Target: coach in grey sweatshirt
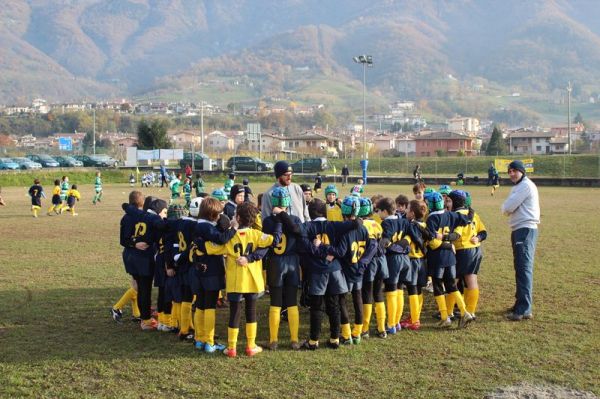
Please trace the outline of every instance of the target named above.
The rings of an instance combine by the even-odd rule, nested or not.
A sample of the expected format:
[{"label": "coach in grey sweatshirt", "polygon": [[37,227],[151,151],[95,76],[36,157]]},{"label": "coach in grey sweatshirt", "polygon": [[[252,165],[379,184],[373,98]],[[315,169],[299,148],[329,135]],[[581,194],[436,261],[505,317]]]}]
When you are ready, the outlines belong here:
[{"label": "coach in grey sweatshirt", "polygon": [[302,189],[299,185],[291,182],[293,172],[291,166],[285,161],[278,161],[274,166],[275,177],[277,178],[277,182],[263,194],[261,208],[261,215],[263,220],[272,214],[271,194],[274,188],[279,186],[287,188],[290,194],[291,200],[290,206],[288,210],[288,214],[296,216],[303,222],[309,221],[310,219],[307,205],[305,201]]},{"label": "coach in grey sweatshirt", "polygon": [[532,318],[532,303],[533,271],[535,251],[538,234],[538,225],[540,221],[540,210],[538,190],[535,184],[527,177],[523,161],[515,160],[509,164],[508,169],[509,178],[514,185],[508,197],[503,204],[501,209],[504,214],[509,216],[509,224],[512,230],[511,241],[513,252],[516,286],[515,303],[511,310],[506,316],[509,320],[516,321]]}]

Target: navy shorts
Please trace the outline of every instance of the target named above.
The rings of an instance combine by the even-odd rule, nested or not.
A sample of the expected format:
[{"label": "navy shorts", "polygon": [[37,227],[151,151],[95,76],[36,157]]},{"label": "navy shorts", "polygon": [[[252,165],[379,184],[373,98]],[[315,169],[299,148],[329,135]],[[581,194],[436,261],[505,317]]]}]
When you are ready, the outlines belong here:
[{"label": "navy shorts", "polygon": [[300,272],[299,259],[297,255],[283,255],[281,256],[275,256],[268,261],[267,272],[267,280],[269,287],[300,287]]},{"label": "navy shorts", "polygon": [[368,282],[372,282],[376,280],[386,280],[389,276],[387,261],[385,256],[381,256],[379,257],[373,257],[365,273],[363,281]]},{"label": "navy shorts", "polygon": [[201,269],[195,266],[191,266],[189,273],[190,286],[193,294],[198,294],[202,291],[217,291],[221,290],[225,288],[225,277],[224,273],[213,273],[207,274],[201,271]]},{"label": "navy shorts", "polygon": [[125,267],[126,272],[131,275],[148,276],[154,276],[154,260],[146,255],[135,249],[126,248],[123,252],[123,260]]},{"label": "navy shorts", "polygon": [[341,270],[335,270],[337,271],[323,273],[311,272],[309,276],[309,295],[335,295],[344,294],[349,291],[345,278]]},{"label": "navy shorts", "polygon": [[478,274],[482,260],[483,256],[482,252],[481,247],[475,247],[477,248],[461,249],[456,251],[456,274],[460,277],[471,274]]},{"label": "navy shorts", "polygon": [[158,254],[155,258],[155,266],[156,264],[154,275],[154,287],[164,287],[166,279],[166,274],[164,260],[164,254]]},{"label": "navy shorts", "polygon": [[394,284],[403,283],[405,278],[407,274],[410,270],[410,260],[408,255],[395,254],[391,255],[386,255],[387,263],[389,274],[388,278],[384,280],[385,284]]},{"label": "navy shorts", "polygon": [[56,195],[58,194],[52,196],[52,204],[54,205],[58,205],[62,204],[62,201],[60,195]]},{"label": "navy shorts", "polygon": [[444,279],[442,280],[451,279],[456,279],[456,267],[455,265],[443,267],[436,266],[432,266],[428,265],[428,271],[430,276],[435,279]]},{"label": "navy shorts", "polygon": [[411,258],[411,264],[413,264],[417,271],[417,280],[416,285],[420,287],[426,287],[428,282],[427,267],[426,259],[424,258]]},{"label": "navy shorts", "polygon": [[172,302],[181,303],[183,298],[183,293],[181,281],[180,277],[176,274],[175,276],[171,277],[167,277],[165,281],[165,302]]},{"label": "navy shorts", "polygon": [[227,297],[228,301],[233,302],[239,302],[244,298],[247,300],[254,300],[258,299],[258,294],[256,293],[227,293]]}]

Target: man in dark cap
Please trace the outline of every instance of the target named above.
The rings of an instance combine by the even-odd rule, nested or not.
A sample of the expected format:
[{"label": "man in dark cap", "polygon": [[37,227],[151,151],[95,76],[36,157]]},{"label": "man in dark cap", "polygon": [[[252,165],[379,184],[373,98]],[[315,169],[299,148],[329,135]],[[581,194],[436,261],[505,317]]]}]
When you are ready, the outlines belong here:
[{"label": "man in dark cap", "polygon": [[262,207],[261,211],[263,221],[272,214],[271,195],[272,192],[275,187],[283,187],[287,188],[290,194],[291,203],[288,209],[288,213],[298,217],[303,222],[310,220],[307,205],[304,198],[303,191],[299,185],[295,183],[292,183],[292,169],[287,161],[281,160],[274,165],[274,171],[277,182],[264,193],[262,200]]},{"label": "man in dark cap", "polygon": [[509,178],[514,185],[508,197],[502,205],[502,212],[510,217],[509,224],[512,231],[511,236],[511,241],[513,252],[516,286],[515,303],[506,316],[509,320],[516,321],[532,318],[532,295],[534,258],[540,220],[540,212],[539,197],[537,187],[526,175],[525,167],[522,161],[516,160],[509,164],[508,169]]}]

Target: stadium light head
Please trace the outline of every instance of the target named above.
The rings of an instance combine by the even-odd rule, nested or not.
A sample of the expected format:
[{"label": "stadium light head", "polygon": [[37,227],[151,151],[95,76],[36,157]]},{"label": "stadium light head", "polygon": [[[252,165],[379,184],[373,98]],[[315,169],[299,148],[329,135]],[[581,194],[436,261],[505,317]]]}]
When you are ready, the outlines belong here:
[{"label": "stadium light head", "polygon": [[355,63],[366,64],[366,66],[373,66],[373,60],[371,55],[361,55],[353,57],[353,60]]}]

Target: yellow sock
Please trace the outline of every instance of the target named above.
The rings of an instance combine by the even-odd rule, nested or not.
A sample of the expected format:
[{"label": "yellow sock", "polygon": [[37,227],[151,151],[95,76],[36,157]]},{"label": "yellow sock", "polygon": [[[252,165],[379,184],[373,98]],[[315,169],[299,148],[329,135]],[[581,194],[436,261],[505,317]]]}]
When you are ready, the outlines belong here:
[{"label": "yellow sock", "polygon": [[351,338],[351,328],[349,323],[345,323],[347,324],[341,324],[341,336],[345,339],[347,340]]},{"label": "yellow sock", "polygon": [[114,309],[117,309],[122,310],[129,302],[133,300],[137,293],[133,288],[129,288],[122,296],[113,306]]},{"label": "yellow sock", "polygon": [[460,311],[461,315],[464,315],[466,311],[466,305],[463,298],[462,294],[458,290],[451,293],[454,298],[457,305]]},{"label": "yellow sock", "polygon": [[415,323],[420,320],[419,319],[419,300],[418,295],[409,295],[409,302],[411,319],[411,323]]},{"label": "yellow sock", "polygon": [[271,306],[269,309],[269,330],[270,342],[278,342],[278,333],[280,322],[280,315],[281,307]]},{"label": "yellow sock", "polygon": [[290,333],[290,338],[291,342],[298,342],[299,328],[299,311],[298,306],[292,306],[288,308],[288,321]]},{"label": "yellow sock", "polygon": [[363,323],[362,332],[368,333],[370,326],[370,321],[372,313],[373,305],[371,304],[363,304]]},{"label": "yellow sock", "polygon": [[246,323],[246,327],[247,347],[251,349],[252,349],[256,347],[256,343],[255,343],[257,332],[257,322],[253,322],[251,323]]},{"label": "yellow sock", "polygon": [[181,322],[181,303],[173,302],[172,303],[171,322],[171,326],[175,328],[180,328]]},{"label": "yellow sock", "polygon": [[418,308],[419,320],[420,318],[420,314],[421,314],[424,301],[424,296],[422,293],[418,295],[419,299],[419,310]]},{"label": "yellow sock", "polygon": [[452,315],[454,310],[454,307],[456,303],[456,299],[454,295],[450,294],[446,294],[445,296],[446,304],[446,308],[449,315]]},{"label": "yellow sock", "polygon": [[193,317],[194,323],[195,340],[201,342],[206,342],[205,325],[205,310],[196,309]]},{"label": "yellow sock", "polygon": [[133,292],[133,294],[131,300],[132,313],[133,317],[139,318],[141,314],[139,308],[137,301],[138,294],[136,290],[132,288]]},{"label": "yellow sock", "polygon": [[163,314],[162,312],[158,312],[157,315],[157,319],[158,323],[163,324]]},{"label": "yellow sock", "polygon": [[171,316],[171,314],[163,313],[163,324],[164,324],[169,327],[172,327]]},{"label": "yellow sock", "polygon": [[180,306],[181,306],[180,327],[180,333],[185,334],[189,332],[191,325],[192,316],[191,312],[192,306],[191,302],[182,302]]},{"label": "yellow sock", "polygon": [[401,289],[397,291],[397,306],[395,318],[395,324],[396,324],[400,323],[403,312],[404,304],[404,290]]},{"label": "yellow sock", "polygon": [[38,215],[38,209],[40,208],[36,207],[34,207],[33,206],[32,211],[34,215],[34,217],[37,217]]},{"label": "yellow sock", "polygon": [[206,309],[204,312],[204,325],[205,343],[212,345],[214,345],[215,322],[216,320],[216,309]]},{"label": "yellow sock", "polygon": [[397,309],[397,291],[385,292],[386,302],[386,312],[388,316],[387,321],[387,327],[395,326],[395,317]]},{"label": "yellow sock", "polygon": [[475,314],[478,303],[479,297],[479,289],[477,288],[471,289],[465,288],[465,297],[465,301],[468,313]]},{"label": "yellow sock", "polygon": [[385,303],[383,302],[376,302],[375,305],[375,311],[377,323],[377,329],[380,333],[381,332],[385,331],[385,326],[386,312]]},{"label": "yellow sock", "polygon": [[50,213],[54,210],[55,206],[53,205],[48,209],[48,213]]},{"label": "yellow sock", "polygon": [[228,327],[228,349],[233,350],[235,350],[237,345],[237,341],[239,332],[239,328],[232,328]]},{"label": "yellow sock", "polygon": [[354,324],[353,328],[352,329],[352,336],[355,337],[360,337],[361,331],[362,333],[363,324]]},{"label": "yellow sock", "polygon": [[448,312],[446,306],[446,300],[444,295],[439,295],[434,297],[437,303],[441,318],[442,321],[447,319],[448,317]]},{"label": "yellow sock", "polygon": [[75,210],[74,205],[71,209],[71,213],[73,217],[74,216],[77,214],[75,214]]}]

